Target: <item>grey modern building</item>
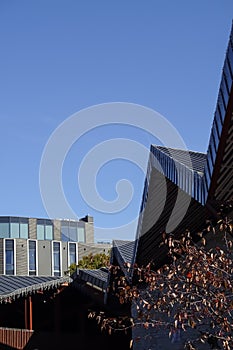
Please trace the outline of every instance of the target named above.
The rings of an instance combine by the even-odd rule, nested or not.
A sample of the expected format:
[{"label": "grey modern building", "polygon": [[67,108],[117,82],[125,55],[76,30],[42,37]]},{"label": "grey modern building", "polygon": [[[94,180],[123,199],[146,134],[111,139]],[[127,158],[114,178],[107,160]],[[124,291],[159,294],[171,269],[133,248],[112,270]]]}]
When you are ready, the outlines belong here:
[{"label": "grey modern building", "polygon": [[94,228],[93,217],[87,216],[77,221],[73,220],[57,219],[56,220],[37,218],[16,217],[10,216],[2,216],[0,219],[0,274],[8,275],[35,276],[63,276],[72,263],[77,263],[84,256],[93,253],[107,252],[110,247],[110,244],[94,244]]}]

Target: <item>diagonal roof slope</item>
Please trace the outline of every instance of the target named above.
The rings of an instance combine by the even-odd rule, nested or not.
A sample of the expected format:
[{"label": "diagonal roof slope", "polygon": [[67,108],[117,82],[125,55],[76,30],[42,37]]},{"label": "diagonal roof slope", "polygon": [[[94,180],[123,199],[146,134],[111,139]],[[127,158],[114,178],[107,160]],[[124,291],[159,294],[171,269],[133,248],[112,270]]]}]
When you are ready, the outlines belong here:
[{"label": "diagonal roof slope", "polygon": [[8,299],[9,298],[13,298],[26,295],[30,293],[34,292],[38,290],[42,290],[60,286],[62,284],[66,282],[72,282],[71,278],[67,277],[63,277],[41,276],[18,276],[4,275],[0,275],[0,302]]},{"label": "diagonal roof slope", "polygon": [[[177,149],[164,147],[160,146],[156,146],[159,150],[167,155],[180,163],[190,168],[190,165],[191,165],[193,170],[198,172],[202,172],[203,173],[206,161],[206,154],[203,153],[186,150]],[[190,160],[191,160],[191,164],[190,164]]]}]

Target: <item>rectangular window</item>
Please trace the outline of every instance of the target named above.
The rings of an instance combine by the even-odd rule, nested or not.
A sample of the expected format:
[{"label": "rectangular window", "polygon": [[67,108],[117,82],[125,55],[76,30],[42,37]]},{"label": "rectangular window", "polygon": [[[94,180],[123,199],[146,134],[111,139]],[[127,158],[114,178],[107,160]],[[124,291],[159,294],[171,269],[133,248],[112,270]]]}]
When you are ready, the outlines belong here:
[{"label": "rectangular window", "polygon": [[37,224],[37,239],[40,240],[44,240],[44,225],[42,224]]},{"label": "rectangular window", "polygon": [[29,241],[29,247],[28,251],[29,257],[28,255],[29,267],[29,275],[36,275],[36,241],[30,240]]},{"label": "rectangular window", "polygon": [[76,243],[68,243],[69,245],[69,260],[68,264],[71,265],[71,264],[75,264],[77,263],[76,250]]},{"label": "rectangular window", "polygon": [[62,241],[69,241],[69,223],[67,222],[62,222],[61,227]]},{"label": "rectangular window", "polygon": [[70,241],[75,241],[76,243],[77,239],[77,223],[70,223],[69,231],[69,235]]},{"label": "rectangular window", "polygon": [[60,252],[60,242],[53,242],[53,275],[56,276],[60,276],[61,274],[61,269]]},{"label": "rectangular window", "polygon": [[53,223],[51,220],[45,219],[37,219],[37,239],[40,240],[53,240]]},{"label": "rectangular window", "polygon": [[20,238],[28,239],[28,223],[24,223],[20,222]]},{"label": "rectangular window", "polygon": [[14,275],[15,270],[14,263],[14,240],[12,239],[6,239],[5,242],[5,274],[8,275]]},{"label": "rectangular window", "polygon": [[11,222],[10,225],[10,237],[13,238],[19,238],[19,223]]},{"label": "rectangular window", "polygon": [[9,222],[0,222],[0,237],[3,238],[9,238]]},{"label": "rectangular window", "polygon": [[48,240],[53,240],[53,226],[51,225],[45,225],[45,239]]},{"label": "rectangular window", "polygon": [[80,242],[84,243],[85,242],[85,238],[84,229],[83,227],[78,227],[78,242]]}]

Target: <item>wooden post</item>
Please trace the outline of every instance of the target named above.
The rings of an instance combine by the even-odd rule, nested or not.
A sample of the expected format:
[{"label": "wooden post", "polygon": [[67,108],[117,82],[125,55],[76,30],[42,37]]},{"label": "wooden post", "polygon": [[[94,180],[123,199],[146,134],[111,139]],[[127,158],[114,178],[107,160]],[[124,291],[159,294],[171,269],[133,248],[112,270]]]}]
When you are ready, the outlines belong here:
[{"label": "wooden post", "polygon": [[29,330],[32,330],[32,298],[30,294],[29,299]]},{"label": "wooden post", "polygon": [[27,301],[28,303],[27,295],[24,300],[24,311],[25,325],[25,329],[28,329],[28,312]]}]

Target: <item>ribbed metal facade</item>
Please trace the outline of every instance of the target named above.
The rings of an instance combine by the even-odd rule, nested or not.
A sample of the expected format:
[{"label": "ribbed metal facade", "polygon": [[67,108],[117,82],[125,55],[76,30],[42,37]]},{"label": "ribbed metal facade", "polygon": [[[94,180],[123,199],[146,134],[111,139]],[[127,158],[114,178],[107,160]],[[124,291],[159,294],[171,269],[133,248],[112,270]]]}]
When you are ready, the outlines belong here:
[{"label": "ribbed metal facade", "polygon": [[[206,202],[208,198],[213,175],[215,168],[215,164],[220,168],[221,163],[227,161],[222,157],[225,152],[225,158],[232,153],[232,137],[231,139],[232,131],[232,92],[233,68],[233,41],[232,30],[231,33],[227,49],[222,74],[219,92],[217,100],[217,104],[214,116],[207,153],[207,161],[205,166],[204,175],[203,191],[204,201]],[[228,157],[229,163],[224,166],[232,167],[231,157]],[[231,177],[229,175],[227,182]],[[216,184],[214,184],[215,188]]]}]

